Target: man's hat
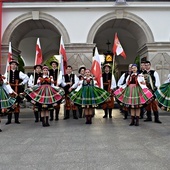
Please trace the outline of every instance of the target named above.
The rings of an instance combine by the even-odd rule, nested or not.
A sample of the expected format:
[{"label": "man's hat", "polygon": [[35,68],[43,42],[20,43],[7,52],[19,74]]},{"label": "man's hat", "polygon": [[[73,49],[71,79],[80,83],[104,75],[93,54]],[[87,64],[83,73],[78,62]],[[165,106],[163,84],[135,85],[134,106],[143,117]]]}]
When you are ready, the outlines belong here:
[{"label": "man's hat", "polygon": [[50,62],[50,65],[52,65],[52,63],[56,63],[58,67],[58,62],[54,60]]},{"label": "man's hat", "polygon": [[34,70],[39,66],[42,70],[42,65],[38,64],[34,66]]},{"label": "man's hat", "polygon": [[12,63],[16,63],[16,65],[19,65],[18,61],[14,60],[12,60],[8,63],[11,65]]},{"label": "man's hat", "polygon": [[111,68],[111,65],[108,63],[106,63],[103,67],[104,69],[107,65],[107,67]]},{"label": "man's hat", "polygon": [[82,72],[81,71],[81,69],[85,69],[86,71],[86,69],[85,65],[81,65],[79,68],[78,73]]}]

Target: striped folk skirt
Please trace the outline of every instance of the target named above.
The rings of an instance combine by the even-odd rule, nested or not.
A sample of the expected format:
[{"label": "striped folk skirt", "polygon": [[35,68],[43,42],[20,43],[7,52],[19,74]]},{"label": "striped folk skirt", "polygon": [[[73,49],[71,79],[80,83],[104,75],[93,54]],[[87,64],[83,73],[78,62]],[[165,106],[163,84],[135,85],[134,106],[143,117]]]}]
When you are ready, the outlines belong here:
[{"label": "striped folk skirt", "polygon": [[94,86],[88,85],[87,86],[83,86],[79,91],[75,91],[75,90],[70,93],[69,96],[72,102],[73,102],[78,105],[81,105],[83,107],[97,107],[97,106],[110,98],[110,94],[106,91],[100,88]]},{"label": "striped folk skirt", "polygon": [[2,86],[0,86],[0,109],[5,109],[9,108],[13,106],[16,100],[16,99],[12,97],[6,92]]},{"label": "striped folk skirt", "polygon": [[156,98],[159,104],[158,105],[160,108],[166,111],[170,112],[170,83],[166,83],[164,84],[163,84],[159,87],[155,93]]},{"label": "striped folk skirt", "polygon": [[51,85],[45,84],[40,86],[36,85],[30,88],[25,89],[25,91],[24,92],[34,101],[40,104],[47,105],[53,104],[59,102],[63,97],[65,93],[63,89],[59,87],[52,87]]},{"label": "striped folk skirt", "polygon": [[125,107],[136,108],[142,107],[147,104],[151,102],[153,99],[153,95],[149,89],[148,88],[142,89],[139,85],[133,84],[131,84],[124,89],[120,88],[115,91],[114,94],[116,99],[119,104],[125,106]]}]

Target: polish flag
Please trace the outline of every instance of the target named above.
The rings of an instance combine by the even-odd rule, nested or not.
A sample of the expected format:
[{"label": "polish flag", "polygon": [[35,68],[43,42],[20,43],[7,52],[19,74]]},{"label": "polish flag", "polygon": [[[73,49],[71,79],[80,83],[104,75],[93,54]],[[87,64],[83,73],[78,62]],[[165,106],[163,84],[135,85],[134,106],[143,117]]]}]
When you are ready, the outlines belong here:
[{"label": "polish flag", "polygon": [[40,47],[40,42],[39,38],[37,39],[36,50],[35,63],[35,65],[41,65],[43,60],[41,46]]},{"label": "polish flag", "polygon": [[60,70],[61,70],[63,75],[65,75],[66,74],[67,62],[66,49],[65,51],[64,43],[62,37],[62,35],[60,41],[60,46],[59,53],[62,57],[61,56]]},{"label": "polish flag", "polygon": [[114,42],[112,50],[113,54],[119,56],[117,55],[121,55],[124,59],[126,59],[126,55],[122,47],[122,45],[121,45],[117,35],[117,34],[116,32]]},{"label": "polish flag", "polygon": [[91,73],[94,75],[95,79],[97,82],[99,87],[102,88],[103,88],[102,72],[101,66],[101,62],[97,47],[95,49],[95,53],[94,58],[91,69]]}]

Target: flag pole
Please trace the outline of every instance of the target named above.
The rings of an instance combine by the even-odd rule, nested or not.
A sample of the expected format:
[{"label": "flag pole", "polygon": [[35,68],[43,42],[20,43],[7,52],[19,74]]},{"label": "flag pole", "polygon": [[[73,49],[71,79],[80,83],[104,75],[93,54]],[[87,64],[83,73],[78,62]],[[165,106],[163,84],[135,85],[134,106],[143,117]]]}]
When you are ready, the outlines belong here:
[{"label": "flag pole", "polygon": [[10,81],[10,75],[11,65],[9,63],[12,59],[11,55],[12,57],[12,47],[11,42],[9,42],[9,46],[8,59],[9,69],[7,66],[7,82]]}]

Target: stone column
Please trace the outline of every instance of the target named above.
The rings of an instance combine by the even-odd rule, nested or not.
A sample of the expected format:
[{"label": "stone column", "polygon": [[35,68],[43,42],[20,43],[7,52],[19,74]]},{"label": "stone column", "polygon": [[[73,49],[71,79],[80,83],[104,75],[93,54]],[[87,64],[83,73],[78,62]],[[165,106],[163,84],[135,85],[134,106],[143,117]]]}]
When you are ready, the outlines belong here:
[{"label": "stone column", "polygon": [[77,71],[80,65],[85,65],[87,69],[88,68],[91,68],[92,60],[95,44],[89,44],[77,43],[75,44],[65,44],[67,58],[68,60],[68,65],[71,65],[73,68],[74,73],[77,74],[78,74]]},{"label": "stone column", "polygon": [[[1,67],[1,71],[3,75],[5,73],[6,65],[8,57],[9,47],[8,45],[2,45],[2,56],[1,63],[2,61]],[[22,52],[14,47],[12,47],[12,55],[13,59],[17,60],[17,59],[20,54]]]},{"label": "stone column", "polygon": [[161,85],[167,78],[168,74],[170,74],[170,43],[165,43],[161,42],[163,43],[148,43],[146,44],[138,51],[141,59],[144,57],[151,62],[151,67],[158,72],[160,79]]}]

